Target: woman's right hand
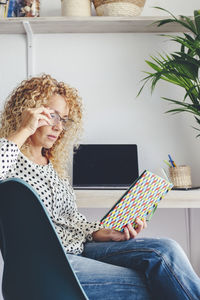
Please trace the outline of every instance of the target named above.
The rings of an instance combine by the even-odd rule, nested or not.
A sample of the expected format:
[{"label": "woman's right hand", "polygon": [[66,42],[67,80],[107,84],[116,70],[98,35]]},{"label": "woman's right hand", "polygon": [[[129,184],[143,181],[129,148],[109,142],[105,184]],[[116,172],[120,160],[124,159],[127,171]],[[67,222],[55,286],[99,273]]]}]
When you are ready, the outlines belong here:
[{"label": "woman's right hand", "polygon": [[7,137],[7,139],[17,144],[18,148],[20,149],[21,147],[25,142],[29,136],[33,135],[37,129],[38,128],[42,126],[48,125],[52,125],[51,124],[50,118],[51,119],[50,113],[55,111],[48,108],[41,106],[43,107],[35,108],[29,108],[23,111],[22,115],[22,119],[20,127],[11,135]]},{"label": "woman's right hand", "polygon": [[116,229],[103,228],[99,230],[92,233],[93,240],[96,241],[100,242],[113,241],[123,241],[131,239],[136,238],[139,233],[144,229],[147,228],[147,224],[145,218],[143,221],[138,218],[136,218],[137,227],[135,230],[131,224],[127,224],[127,226],[125,227],[123,232],[115,230]]},{"label": "woman's right hand", "polygon": [[30,135],[34,134],[37,129],[38,128],[42,126],[49,125],[51,125],[51,117],[50,113],[55,111],[50,109],[43,106],[42,106],[38,108],[29,108],[23,111],[22,115],[22,119],[20,128],[17,130],[19,131],[22,129],[26,129],[30,134]]}]

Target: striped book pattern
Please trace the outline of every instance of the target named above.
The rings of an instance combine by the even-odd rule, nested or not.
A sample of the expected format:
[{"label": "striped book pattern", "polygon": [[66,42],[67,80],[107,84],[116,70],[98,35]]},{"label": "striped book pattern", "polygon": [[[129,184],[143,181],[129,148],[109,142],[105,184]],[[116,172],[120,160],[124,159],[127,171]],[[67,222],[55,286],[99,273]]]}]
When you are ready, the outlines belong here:
[{"label": "striped book pattern", "polygon": [[102,221],[105,227],[115,229],[119,231],[123,231],[123,228],[129,223],[136,227],[135,219],[138,217],[140,219],[146,218],[148,220],[152,215],[157,207],[158,204],[166,193],[174,186],[171,183],[156,175],[148,171],[145,171],[136,183],[129,190]]}]

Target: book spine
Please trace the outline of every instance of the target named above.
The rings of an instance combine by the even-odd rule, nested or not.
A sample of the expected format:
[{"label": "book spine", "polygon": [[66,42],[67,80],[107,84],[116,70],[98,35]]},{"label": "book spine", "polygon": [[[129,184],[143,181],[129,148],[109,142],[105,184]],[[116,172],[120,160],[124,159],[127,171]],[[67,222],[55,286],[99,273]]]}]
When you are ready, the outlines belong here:
[{"label": "book spine", "polygon": [[0,18],[6,18],[7,16],[8,2],[8,0],[4,2],[1,2],[0,0]]},{"label": "book spine", "polygon": [[10,18],[8,17],[13,17],[13,11],[15,0],[11,0],[9,1],[8,10],[7,17]]},{"label": "book spine", "polygon": [[8,9],[10,0],[8,0],[6,6],[5,14],[5,18],[7,18],[8,14]]}]

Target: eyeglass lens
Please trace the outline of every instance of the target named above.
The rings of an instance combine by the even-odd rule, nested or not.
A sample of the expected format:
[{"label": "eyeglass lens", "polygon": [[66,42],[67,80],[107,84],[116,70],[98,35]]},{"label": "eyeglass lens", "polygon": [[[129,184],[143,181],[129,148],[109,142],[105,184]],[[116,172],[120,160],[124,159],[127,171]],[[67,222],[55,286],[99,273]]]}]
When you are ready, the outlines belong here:
[{"label": "eyeglass lens", "polygon": [[51,115],[52,121],[52,125],[57,125],[60,121],[62,124],[62,128],[65,129],[65,130],[70,128],[72,124],[72,121],[66,118],[67,119],[62,119],[59,114],[55,113],[52,113]]}]

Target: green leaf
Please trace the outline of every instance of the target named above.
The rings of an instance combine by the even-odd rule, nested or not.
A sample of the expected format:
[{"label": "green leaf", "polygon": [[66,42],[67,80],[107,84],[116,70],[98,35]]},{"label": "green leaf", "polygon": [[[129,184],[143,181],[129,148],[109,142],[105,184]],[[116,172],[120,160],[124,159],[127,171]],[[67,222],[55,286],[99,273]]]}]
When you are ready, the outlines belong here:
[{"label": "green leaf", "polygon": [[175,111],[184,111],[192,113],[198,116],[200,116],[200,112],[199,109],[191,104],[183,102],[168,98],[164,97],[161,98],[167,101],[171,102],[180,106],[182,106],[182,108],[179,108],[173,110]]},{"label": "green leaf", "polygon": [[167,113],[171,113],[176,114],[181,112],[185,112],[185,110],[183,109],[172,109],[165,112]]},{"label": "green leaf", "polygon": [[171,23],[175,23],[184,27],[186,32],[181,35],[172,35],[160,34],[164,37],[177,44],[180,48],[176,51],[169,54],[165,53],[163,54],[159,53],[155,56],[151,56],[151,60],[146,60],[146,63],[152,70],[144,73],[148,75],[143,78],[143,84],[138,94],[140,94],[146,84],[150,83],[151,93],[153,92],[157,84],[161,79],[174,85],[179,86],[184,89],[185,93],[182,100],[178,100],[162,97],[162,99],[176,106],[166,112],[174,114],[185,112],[192,114],[195,118],[198,125],[200,125],[200,81],[199,77],[200,63],[200,10],[194,12],[194,21],[190,18],[186,16],[180,16],[180,18],[175,17],[173,14],[163,8],[157,7],[159,9],[168,13],[169,13],[170,17],[156,22],[157,26],[162,26]]},{"label": "green leaf", "polygon": [[[200,129],[197,128],[192,126],[192,128],[198,131],[200,131]],[[200,134],[199,134],[195,136],[197,137],[196,138],[200,137]]]},{"label": "green leaf", "polygon": [[[198,89],[199,86],[198,85],[194,86],[196,85],[192,86],[193,87],[189,88],[184,97],[183,101],[186,101],[184,100],[188,97],[190,97],[191,101],[195,104],[194,105],[198,106],[199,105],[198,94],[199,96],[199,92],[200,91],[196,90],[196,88]],[[197,95],[194,95],[195,94]]]},{"label": "green leaf", "polygon": [[155,8],[156,8],[156,9],[164,11],[171,15],[172,17],[176,19],[175,15],[174,15],[169,11],[163,8],[156,6],[152,7]]},{"label": "green leaf", "polygon": [[184,33],[185,38],[189,41],[192,42],[196,41],[195,40],[195,39],[192,38],[192,36],[186,33]]},{"label": "green leaf", "polygon": [[167,12],[168,14],[172,16],[172,18],[167,19],[163,20],[159,20],[153,23],[153,24],[157,24],[158,28],[159,27],[168,23],[177,23],[188,29],[196,35],[197,33],[196,28],[192,20],[189,18],[185,16],[181,16],[180,15],[181,19],[177,19],[171,12],[163,8],[155,6],[154,8],[156,8],[163,11]]},{"label": "green leaf", "polygon": [[200,125],[200,119],[198,119],[195,115],[195,118],[198,124]]},{"label": "green leaf", "polygon": [[199,36],[200,33],[200,10],[195,10],[194,13],[194,19],[196,27],[196,29]]},{"label": "green leaf", "polygon": [[196,27],[194,23],[190,18],[186,16],[180,15],[180,17],[183,23],[184,22],[186,25],[187,23],[190,27],[192,32],[193,31],[195,34],[199,34],[198,33],[196,29]]},{"label": "green leaf", "polygon": [[159,66],[149,61],[146,61],[146,62],[150,67],[156,71],[158,71],[158,72],[162,70]]}]

